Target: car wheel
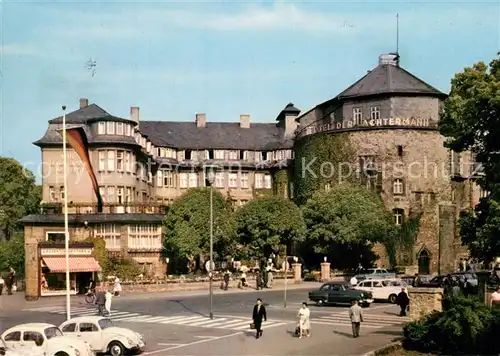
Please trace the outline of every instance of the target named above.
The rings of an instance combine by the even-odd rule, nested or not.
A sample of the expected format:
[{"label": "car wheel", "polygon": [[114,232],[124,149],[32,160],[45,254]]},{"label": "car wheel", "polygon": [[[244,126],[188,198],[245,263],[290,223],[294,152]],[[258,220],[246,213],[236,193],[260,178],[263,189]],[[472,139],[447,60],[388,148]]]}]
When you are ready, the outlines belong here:
[{"label": "car wheel", "polygon": [[59,352],[54,355],[56,356],[69,356],[67,353],[63,352]]},{"label": "car wheel", "polygon": [[321,299],[317,301],[316,302],[317,306],[320,306],[321,307],[325,305],[325,301]]},{"label": "car wheel", "polygon": [[123,356],[125,352],[125,348],[124,347],[121,343],[117,341],[114,341],[109,344],[108,349],[111,356]]},{"label": "car wheel", "polygon": [[396,302],[397,296],[395,294],[391,294],[388,299],[390,303],[395,304]]}]

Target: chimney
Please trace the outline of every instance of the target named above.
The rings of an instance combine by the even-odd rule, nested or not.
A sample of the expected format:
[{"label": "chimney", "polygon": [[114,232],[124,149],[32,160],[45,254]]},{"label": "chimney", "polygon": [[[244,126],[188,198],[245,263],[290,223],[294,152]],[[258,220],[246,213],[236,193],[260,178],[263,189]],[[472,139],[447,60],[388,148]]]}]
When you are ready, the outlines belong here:
[{"label": "chimney", "polygon": [[399,61],[400,57],[399,54],[395,53],[391,53],[387,54],[383,54],[379,56],[379,65],[387,65],[399,66]]},{"label": "chimney", "polygon": [[206,126],[206,117],[205,113],[198,113],[197,112],[195,121],[198,128],[201,128]]},{"label": "chimney", "polygon": [[240,128],[250,128],[250,115],[246,114],[242,114],[241,116],[240,114]]},{"label": "chimney", "polygon": [[139,123],[140,117],[140,109],[139,107],[131,106],[130,109],[130,119],[136,122],[137,123]]},{"label": "chimney", "polygon": [[80,105],[80,109],[82,109],[88,106],[88,99],[86,98],[81,98],[79,101]]}]

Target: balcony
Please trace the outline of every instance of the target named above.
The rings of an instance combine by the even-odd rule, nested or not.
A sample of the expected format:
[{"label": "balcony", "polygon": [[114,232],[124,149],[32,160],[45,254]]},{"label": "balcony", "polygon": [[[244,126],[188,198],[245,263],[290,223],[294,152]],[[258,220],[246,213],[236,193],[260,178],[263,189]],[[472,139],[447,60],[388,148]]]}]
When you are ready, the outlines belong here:
[{"label": "balcony", "polygon": [[[104,205],[102,213],[109,214],[121,214],[125,213],[130,214],[165,214],[168,207],[168,205],[164,203],[144,203],[127,203],[122,204],[116,203]],[[68,214],[98,214],[97,204],[95,203],[78,203],[68,202]],[[63,214],[63,203],[59,202],[53,203],[41,203],[41,214]]]}]

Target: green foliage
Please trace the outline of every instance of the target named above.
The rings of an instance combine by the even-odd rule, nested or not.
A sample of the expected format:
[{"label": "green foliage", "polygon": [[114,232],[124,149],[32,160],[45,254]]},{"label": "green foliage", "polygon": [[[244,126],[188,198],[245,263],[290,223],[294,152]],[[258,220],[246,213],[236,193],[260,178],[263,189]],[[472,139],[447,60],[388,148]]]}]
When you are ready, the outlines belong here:
[{"label": "green foliage", "polygon": [[319,281],[319,276],[317,274],[311,273],[307,273],[308,274],[305,274],[303,279],[305,280],[303,281]]},{"label": "green foliage", "polygon": [[279,170],[274,173],[273,176],[273,191],[274,195],[284,198],[286,195],[288,190],[289,178],[289,174],[288,170],[284,169],[283,170]]},{"label": "green foliage", "polygon": [[41,188],[35,185],[35,178],[32,172],[26,169],[17,161],[11,158],[0,157],[0,227],[5,233],[8,239],[10,237],[14,228],[18,226],[17,221],[26,215],[37,211],[41,198]]},{"label": "green foliage", "polygon": [[294,192],[296,201],[300,205],[304,204],[317,190],[322,190],[327,183],[332,185],[337,183],[348,182],[353,182],[355,178],[353,167],[355,160],[355,152],[350,144],[348,133],[338,133],[334,134],[320,133],[313,135],[309,135],[299,140],[295,146]]},{"label": "green foliage", "polygon": [[435,312],[419,320],[407,324],[404,328],[404,348],[425,352],[438,352],[442,354],[473,354],[477,355],[490,354],[499,354],[500,346],[496,343],[491,343],[493,332],[498,332],[500,323],[500,313],[487,307],[476,298],[460,296],[444,300],[444,312]]},{"label": "green foliage", "polygon": [[25,269],[25,257],[24,238],[24,234],[19,232],[14,234],[10,240],[6,241],[0,241],[0,271],[2,272],[7,271],[11,266],[16,272],[16,276],[20,275],[24,275]]},{"label": "green foliage", "polygon": [[234,217],[238,247],[237,256],[244,258],[255,258],[260,259],[278,251],[282,245],[298,242],[304,238],[305,232],[305,227],[300,210],[292,201],[275,196],[271,196],[258,199],[252,200],[235,212]]},{"label": "green foliage", "polygon": [[104,276],[116,276],[123,280],[132,280],[139,276],[142,272],[140,265],[135,261],[131,259],[121,258],[111,258],[106,261],[103,270]]},{"label": "green foliage", "polygon": [[[209,251],[210,241],[210,188],[198,188],[196,189],[191,189],[174,201],[170,207],[165,217],[164,222],[166,232],[164,238],[164,249],[163,253],[167,257],[174,255],[184,258],[191,258],[205,254]],[[235,235],[231,217],[232,213],[232,205],[219,192],[213,189],[213,230],[214,252],[220,257],[231,253],[234,245],[231,237]]]},{"label": "green foliage", "polygon": [[474,211],[462,216],[461,223],[462,243],[470,249],[472,257],[487,263],[491,261],[494,256],[500,255],[500,244],[498,240],[498,233],[500,229],[500,210],[498,206],[500,199],[500,142],[498,138],[500,134],[499,116],[500,108],[500,58],[494,58],[488,66],[482,62],[477,63],[461,72],[456,74],[452,81],[450,96],[445,102],[443,115],[440,121],[440,132],[448,138],[447,147],[458,152],[469,151],[474,153],[477,161],[481,162],[484,175],[476,181],[484,190],[489,192],[489,196],[483,199]]},{"label": "green foliage", "polygon": [[394,226],[392,229],[382,240],[389,258],[389,261],[392,267],[400,265],[411,265],[414,263],[413,256],[415,240],[420,227],[421,214],[410,218],[403,222],[402,226]]},{"label": "green foliage", "polygon": [[95,259],[99,262],[99,264],[103,270],[104,272],[104,268],[108,265],[108,261],[106,247],[105,242],[103,238],[96,238],[90,237],[84,240],[87,242],[93,243],[94,247],[93,248],[93,255]]}]

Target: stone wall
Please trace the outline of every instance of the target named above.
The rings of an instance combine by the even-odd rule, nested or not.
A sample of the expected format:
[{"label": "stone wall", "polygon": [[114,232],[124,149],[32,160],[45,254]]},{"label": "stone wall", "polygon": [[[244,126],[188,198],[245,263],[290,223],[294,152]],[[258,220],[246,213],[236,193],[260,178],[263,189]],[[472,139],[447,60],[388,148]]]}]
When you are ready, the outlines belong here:
[{"label": "stone wall", "polygon": [[426,315],[434,311],[442,311],[443,288],[410,288],[408,289],[410,300],[410,309],[409,316],[411,321],[417,320]]}]

